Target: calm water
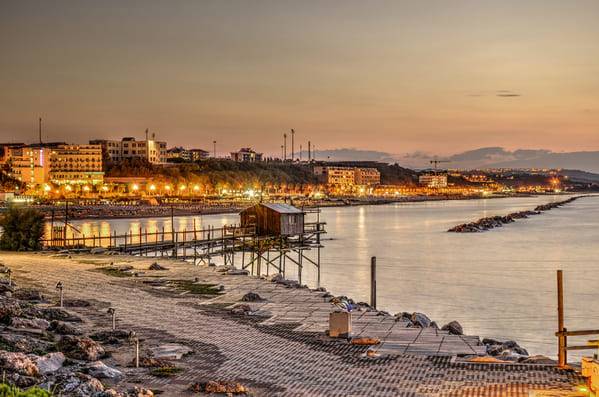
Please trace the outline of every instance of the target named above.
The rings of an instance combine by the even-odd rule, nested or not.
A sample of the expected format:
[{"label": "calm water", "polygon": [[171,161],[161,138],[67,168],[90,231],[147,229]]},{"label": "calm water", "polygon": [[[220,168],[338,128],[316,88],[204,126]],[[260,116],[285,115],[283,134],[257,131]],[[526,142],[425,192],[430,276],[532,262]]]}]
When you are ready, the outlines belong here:
[{"label": "calm water", "polygon": [[[564,207],[484,233],[470,234],[445,233],[449,227],[485,216],[505,214],[522,209],[532,209],[538,204],[564,199],[564,197],[540,196],[542,197],[414,203],[322,209],[321,219],[327,222],[327,239],[323,241],[321,284],[335,294],[347,295],[357,300],[368,301],[370,256],[378,257],[378,308],[394,313],[401,311],[419,311],[427,314],[441,325],[452,320],[458,320],[468,334],[516,340],[534,354],[556,355],[556,339],[553,335],[557,327],[555,269],[564,269],[565,287],[566,326],[570,329],[599,329],[599,197],[584,198]],[[170,229],[170,218],[131,220],[87,221],[74,222],[84,234],[136,232],[140,227],[151,230]],[[175,218],[175,229],[193,228],[194,217],[197,226],[232,224],[238,222],[237,215],[215,215],[211,216]],[[307,266],[304,271],[304,282],[314,285],[316,277],[312,268]]]}]

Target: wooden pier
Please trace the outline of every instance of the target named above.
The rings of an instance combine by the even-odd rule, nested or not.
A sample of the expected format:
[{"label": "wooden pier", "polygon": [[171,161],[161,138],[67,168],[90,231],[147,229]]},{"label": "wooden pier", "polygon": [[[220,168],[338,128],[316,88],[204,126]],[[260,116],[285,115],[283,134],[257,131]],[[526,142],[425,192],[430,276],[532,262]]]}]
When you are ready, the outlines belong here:
[{"label": "wooden pier", "polygon": [[65,226],[52,227],[51,238],[43,240],[43,245],[50,249],[90,250],[96,248],[112,252],[140,256],[177,258],[189,261],[195,265],[203,264],[210,265],[212,258],[222,258],[225,265],[244,270],[257,275],[279,273],[285,276],[287,272],[287,266],[297,266],[296,274],[300,283],[302,282],[302,272],[304,265],[314,265],[317,270],[317,284],[320,285],[320,275],[321,235],[325,233],[325,222],[320,222],[318,210],[312,210],[301,214],[312,213],[318,217],[314,222],[302,222],[301,228],[292,234],[268,233],[258,232],[256,225],[227,225],[219,228],[211,227],[196,230],[195,223],[192,230],[162,230],[149,232],[141,228],[135,232],[131,230],[124,234],[93,235],[89,236],[82,234],[66,237]]}]

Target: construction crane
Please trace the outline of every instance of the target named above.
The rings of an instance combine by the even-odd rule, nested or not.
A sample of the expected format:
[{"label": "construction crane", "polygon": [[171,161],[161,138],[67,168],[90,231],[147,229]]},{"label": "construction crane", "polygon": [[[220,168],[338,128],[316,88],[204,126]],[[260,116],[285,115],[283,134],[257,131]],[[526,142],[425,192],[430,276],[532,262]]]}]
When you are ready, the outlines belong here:
[{"label": "construction crane", "polygon": [[436,158],[432,160],[430,160],[430,164],[433,164],[435,172],[438,168],[438,164],[443,163],[447,163],[452,161],[448,160],[439,160]]}]

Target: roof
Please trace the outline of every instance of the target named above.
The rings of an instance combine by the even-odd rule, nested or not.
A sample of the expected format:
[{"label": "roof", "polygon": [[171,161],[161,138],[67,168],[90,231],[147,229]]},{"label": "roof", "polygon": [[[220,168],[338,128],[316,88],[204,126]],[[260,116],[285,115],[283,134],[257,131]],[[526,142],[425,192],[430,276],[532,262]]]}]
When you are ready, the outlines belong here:
[{"label": "roof", "polygon": [[276,203],[261,203],[260,205],[264,206],[274,211],[285,214],[301,214],[304,212],[299,209],[298,208],[288,204]]}]

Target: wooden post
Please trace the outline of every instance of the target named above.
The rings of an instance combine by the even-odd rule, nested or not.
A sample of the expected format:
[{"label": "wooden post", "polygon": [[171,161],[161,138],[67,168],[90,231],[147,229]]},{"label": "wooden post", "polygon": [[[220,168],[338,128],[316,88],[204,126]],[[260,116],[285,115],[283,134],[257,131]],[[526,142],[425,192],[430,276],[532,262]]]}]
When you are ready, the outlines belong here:
[{"label": "wooden post", "polygon": [[374,256],[372,257],[371,258],[371,281],[370,292],[371,294],[370,299],[370,303],[372,307],[372,308],[376,309],[376,303],[377,305],[376,298],[376,257]]},{"label": "wooden post", "polygon": [[564,317],[563,294],[563,274],[562,270],[557,270],[557,288],[558,310],[558,332],[562,333],[558,336],[558,366],[562,368],[566,366],[567,362],[566,338],[564,324]]}]

